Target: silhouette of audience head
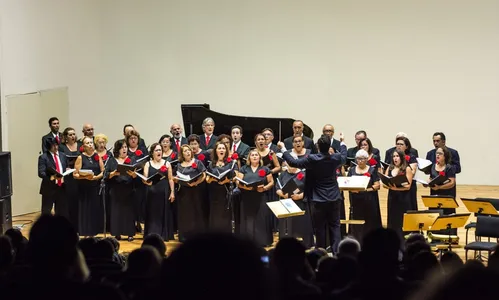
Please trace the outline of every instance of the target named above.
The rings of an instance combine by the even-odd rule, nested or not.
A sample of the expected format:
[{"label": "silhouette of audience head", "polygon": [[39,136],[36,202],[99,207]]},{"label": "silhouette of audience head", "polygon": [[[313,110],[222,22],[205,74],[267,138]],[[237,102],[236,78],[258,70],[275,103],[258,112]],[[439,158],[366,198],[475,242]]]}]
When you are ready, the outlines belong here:
[{"label": "silhouette of audience head", "polygon": [[[440,260],[443,270],[446,274],[452,273],[463,267],[464,263],[457,253],[450,251],[446,251],[442,256]],[[489,266],[490,264],[490,259],[489,261]]]},{"label": "silhouette of audience head", "polygon": [[310,251],[306,254],[308,262],[310,266],[313,270],[317,270],[319,260],[323,257],[324,257],[328,255],[326,250],[321,248],[317,248]]},{"label": "silhouette of audience head", "polygon": [[167,249],[163,239],[161,236],[155,233],[151,233],[146,236],[143,241],[142,246],[142,247],[147,245],[156,248],[156,249],[161,256],[161,257],[165,257]]},{"label": "silhouette of audience head", "polygon": [[16,263],[18,263],[22,262],[25,258],[26,246],[27,248],[28,241],[23,235],[21,231],[17,229],[13,228],[9,228],[5,233],[6,236],[10,237],[13,249],[14,249],[15,253],[15,259]]},{"label": "silhouette of audience head", "polygon": [[354,258],[356,258],[358,255],[361,249],[360,243],[355,239],[350,237],[346,237],[341,241],[340,242],[338,246],[338,256],[350,256]]},{"label": "silhouette of audience head", "polygon": [[160,274],[162,257],[158,252],[156,248],[148,245],[144,245],[140,248],[136,249],[129,254],[128,258],[126,271],[129,276],[142,278],[155,277]]},{"label": "silhouette of audience head", "polygon": [[[203,233],[187,240],[174,251],[165,261],[162,276],[162,285],[168,292],[168,297],[174,299],[198,299],[202,298],[217,299],[252,299],[269,299],[269,290],[272,286],[269,281],[267,269],[261,259],[261,252],[254,242],[226,233]],[[187,289],[178,288],[186,285]]]},{"label": "silhouette of audience head", "polygon": [[10,237],[6,236],[0,236],[0,273],[7,270],[14,262],[15,256],[15,251],[12,245]]},{"label": "silhouette of audience head", "polygon": [[362,244],[362,250],[359,254],[359,263],[361,267],[363,275],[371,276],[373,273],[378,275],[373,278],[380,278],[388,276],[396,276],[399,269],[399,257],[401,241],[396,231],[392,229],[379,228],[373,230],[364,237]]},{"label": "silhouette of audience head", "polygon": [[291,237],[285,237],[287,238],[280,239],[275,248],[273,260],[275,265],[280,273],[290,273],[288,275],[299,274],[303,271],[306,260],[306,248],[303,244],[295,238]]}]

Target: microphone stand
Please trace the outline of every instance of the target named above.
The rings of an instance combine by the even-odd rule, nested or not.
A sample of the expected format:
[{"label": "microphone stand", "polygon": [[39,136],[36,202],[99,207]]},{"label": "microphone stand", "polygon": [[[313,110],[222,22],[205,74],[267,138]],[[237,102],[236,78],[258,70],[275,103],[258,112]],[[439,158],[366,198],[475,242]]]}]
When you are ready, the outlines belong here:
[{"label": "microphone stand", "polygon": [[106,190],[105,192],[106,185],[105,181],[107,174],[107,164],[111,158],[112,157],[108,157],[104,166],[103,176],[101,180],[99,194],[101,196],[103,204],[103,215],[104,225],[103,223],[104,229],[103,227],[104,234],[104,238],[106,238],[107,232],[107,228],[106,224],[107,220],[106,211]]}]

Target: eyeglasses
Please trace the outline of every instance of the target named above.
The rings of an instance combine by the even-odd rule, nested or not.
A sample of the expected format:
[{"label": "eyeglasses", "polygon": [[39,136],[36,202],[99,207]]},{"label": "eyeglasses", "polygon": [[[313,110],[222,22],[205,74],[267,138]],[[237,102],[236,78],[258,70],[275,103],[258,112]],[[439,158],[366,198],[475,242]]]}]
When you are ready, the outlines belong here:
[{"label": "eyeglasses", "polygon": [[367,158],[359,157],[355,159],[358,161],[362,161],[367,160]]}]

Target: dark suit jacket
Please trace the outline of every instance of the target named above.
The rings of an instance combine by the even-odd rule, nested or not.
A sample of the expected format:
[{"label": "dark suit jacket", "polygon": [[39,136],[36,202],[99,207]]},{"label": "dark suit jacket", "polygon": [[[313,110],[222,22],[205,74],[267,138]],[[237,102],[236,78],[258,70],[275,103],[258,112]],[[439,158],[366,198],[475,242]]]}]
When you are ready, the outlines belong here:
[{"label": "dark suit jacket", "polygon": [[[392,156],[394,151],[395,151],[396,147],[389,148],[391,149],[386,150],[385,155],[385,160],[384,162],[388,164],[391,164],[392,160]],[[419,157],[417,149],[413,148],[411,148],[410,152],[413,156],[418,157]]]},{"label": "dark suit jacket", "polygon": [[346,157],[347,149],[345,145],[341,145],[339,153],[335,153],[331,155],[319,153],[320,154],[311,154],[307,157],[301,158],[296,160],[291,156],[289,152],[284,152],[283,157],[291,167],[305,168],[307,175],[305,181],[305,196],[313,201],[318,202],[336,201],[341,199],[341,194],[337,184],[337,178],[336,171],[340,166],[346,162]]},{"label": "dark suit jacket", "polygon": [[[451,157],[450,164],[454,166],[456,174],[460,173],[461,171],[460,158],[457,150],[447,147],[451,155]],[[426,157],[426,159],[432,161],[435,165],[436,159],[436,149],[431,149],[433,150],[428,151]]]},{"label": "dark suit jacket", "polygon": [[332,140],[331,147],[336,151],[334,152],[338,152],[340,151],[340,147],[341,143],[340,141],[333,138]]},{"label": "dark suit jacket", "polygon": [[[352,158],[354,158],[356,154],[359,149],[359,147],[352,147],[354,148],[349,148],[347,152],[347,157]],[[375,155],[381,160],[381,157],[379,149],[373,147],[372,152]]]},{"label": "dark suit jacket", "polygon": [[[172,136],[170,140],[171,142],[171,147],[173,150],[173,151],[177,152],[176,141],[177,140],[173,137]],[[180,142],[180,146],[185,145],[183,144],[188,144],[187,138],[186,138],[182,136],[181,135]]]},{"label": "dark suit jacket", "polygon": [[250,146],[246,144],[241,141],[239,145],[236,150],[237,153],[239,157],[246,159],[248,154],[250,150]]},{"label": "dark suit jacket", "polygon": [[202,150],[206,150],[211,149],[215,146],[218,136],[217,136],[213,134],[210,139],[209,144],[210,145],[206,145],[206,139],[205,134],[201,134],[200,136],[199,134],[200,142],[200,147]]},{"label": "dark suit jacket", "polygon": [[[311,153],[317,153],[317,148],[316,148],[314,143],[313,140],[308,137],[304,135],[303,134],[304,144],[304,148],[312,150],[311,151]],[[289,150],[293,149],[293,136],[286,138],[283,142],[287,150]]]},{"label": "dark suit jacket", "polygon": [[[55,189],[59,188],[54,182],[50,180],[50,175],[54,175],[48,171],[49,167],[56,169],[56,165],[51,153],[47,151],[39,156],[38,161],[38,177],[42,179],[40,190],[40,194],[45,195],[43,194],[48,194]],[[68,166],[66,155],[62,152],[58,152],[59,158],[61,162],[62,166],[60,166],[61,172],[62,174]]]},{"label": "dark suit jacket", "polygon": [[[41,153],[44,153],[49,150],[45,148],[46,141],[47,139],[52,138],[54,137],[52,133],[53,132],[49,132],[49,133],[42,137],[42,149]],[[57,133],[59,137],[59,142],[62,142],[62,134],[59,132]]]}]

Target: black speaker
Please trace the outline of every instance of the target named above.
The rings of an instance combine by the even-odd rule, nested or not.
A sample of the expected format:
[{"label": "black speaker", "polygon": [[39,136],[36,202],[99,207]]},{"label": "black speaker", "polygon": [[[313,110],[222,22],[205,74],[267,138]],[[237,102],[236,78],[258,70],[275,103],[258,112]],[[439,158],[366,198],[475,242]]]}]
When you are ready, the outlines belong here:
[{"label": "black speaker", "polygon": [[11,198],[9,197],[5,197],[7,198],[0,199],[0,232],[3,234],[7,230],[11,228],[12,228],[12,221],[11,202]]},{"label": "black speaker", "polygon": [[8,197],[11,197],[13,193],[12,184],[11,158],[11,152],[0,152],[0,199]]}]

